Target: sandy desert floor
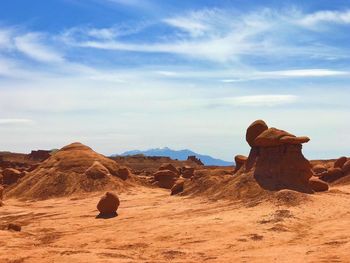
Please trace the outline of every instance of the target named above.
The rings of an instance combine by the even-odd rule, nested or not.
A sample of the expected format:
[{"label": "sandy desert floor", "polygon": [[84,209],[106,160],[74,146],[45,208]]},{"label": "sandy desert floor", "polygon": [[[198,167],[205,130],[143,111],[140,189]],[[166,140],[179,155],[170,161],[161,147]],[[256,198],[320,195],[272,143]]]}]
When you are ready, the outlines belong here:
[{"label": "sandy desert floor", "polygon": [[22,232],[0,230],[0,262],[117,262],[350,262],[350,185],[333,188],[330,192],[312,195],[311,201],[301,205],[292,207],[280,206],[264,203],[254,207],[246,207],[241,204],[222,200],[214,202],[201,198],[170,196],[167,190],[142,187],[134,188],[131,192],[120,194],[121,204],[118,217],[107,219],[96,219],[97,211],[95,207],[102,193],[40,201],[24,202],[16,200],[6,200],[6,205],[0,209],[0,226],[12,222],[22,224]]}]

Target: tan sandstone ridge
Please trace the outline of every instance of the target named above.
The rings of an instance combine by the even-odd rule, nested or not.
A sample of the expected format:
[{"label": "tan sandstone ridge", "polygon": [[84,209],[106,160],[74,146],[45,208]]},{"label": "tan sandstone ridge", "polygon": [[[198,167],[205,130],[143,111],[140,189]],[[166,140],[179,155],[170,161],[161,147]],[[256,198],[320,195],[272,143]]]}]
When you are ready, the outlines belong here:
[{"label": "tan sandstone ridge", "polygon": [[128,173],[114,161],[102,155],[95,152],[91,148],[80,143],[72,143],[55,152],[52,156],[43,162],[34,170],[21,179],[18,183],[7,188],[5,192],[6,197],[15,197],[27,199],[45,199],[55,197],[71,195],[76,193],[85,192],[89,192],[112,189],[121,189],[130,185],[132,180],[128,177]]}]

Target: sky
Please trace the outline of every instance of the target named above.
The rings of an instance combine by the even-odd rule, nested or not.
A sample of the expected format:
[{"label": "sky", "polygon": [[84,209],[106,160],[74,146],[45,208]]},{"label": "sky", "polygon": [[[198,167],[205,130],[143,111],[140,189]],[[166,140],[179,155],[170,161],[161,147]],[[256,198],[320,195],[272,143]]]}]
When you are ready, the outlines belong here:
[{"label": "sky", "polygon": [[29,152],[33,149],[48,149],[59,148],[72,142],[79,141],[106,155],[137,149],[141,150],[168,146],[174,149],[189,149],[229,161],[237,154],[248,154],[249,147],[245,140],[245,130],[255,119],[264,119],[269,126],[286,130],[296,135],[309,136],[312,140],[303,147],[304,155],[309,159],[337,157],[350,154],[350,0],[291,1],[259,0],[195,0],[191,1],[161,0],[2,0],[0,8],[0,151]]}]

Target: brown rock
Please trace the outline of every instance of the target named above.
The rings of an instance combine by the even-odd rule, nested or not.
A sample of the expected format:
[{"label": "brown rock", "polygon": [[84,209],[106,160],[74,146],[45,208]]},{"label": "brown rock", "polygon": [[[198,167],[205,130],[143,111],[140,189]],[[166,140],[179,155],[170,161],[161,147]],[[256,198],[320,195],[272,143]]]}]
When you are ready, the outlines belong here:
[{"label": "brown rock", "polygon": [[173,171],[167,170],[163,170],[159,171],[158,170],[155,174],[154,172],[154,180],[157,181],[159,186],[163,188],[170,189],[172,188],[174,184],[178,177],[178,174],[174,173]]},{"label": "brown rock", "polygon": [[347,161],[347,163],[346,161],[342,167],[342,170],[345,175],[350,174],[350,160]]},{"label": "brown rock", "polygon": [[235,173],[243,166],[246,161],[247,161],[248,157],[247,157],[243,155],[236,155],[235,158],[235,164],[236,164],[234,172]]},{"label": "brown rock", "polygon": [[258,136],[255,138],[254,143],[255,146],[264,147],[269,147],[278,146],[283,144],[284,143],[279,140],[283,137],[288,136],[289,140],[290,140],[291,137],[295,137],[295,136],[283,130],[281,130],[274,128],[269,128],[263,132]]},{"label": "brown rock", "polygon": [[20,232],[21,230],[21,226],[17,224],[12,223],[8,224],[8,225],[7,229],[10,230]]},{"label": "brown rock", "polygon": [[123,168],[119,168],[117,171],[118,177],[119,177],[124,180],[125,180],[129,177],[131,173],[129,169],[125,167],[121,167]]},{"label": "brown rock", "polygon": [[195,156],[188,156],[187,161],[191,161],[197,164],[198,165],[202,165],[200,166],[205,165],[203,163],[200,159]]},{"label": "brown rock", "polygon": [[180,179],[177,180],[171,189],[171,195],[175,195],[179,193],[183,192],[184,188],[184,186],[185,180],[180,178]]},{"label": "brown rock", "polygon": [[314,173],[319,174],[321,174],[327,171],[327,169],[324,165],[320,164],[316,164],[318,165],[313,166],[313,168],[312,168],[314,172]]},{"label": "brown rock", "polygon": [[246,134],[246,140],[251,147],[255,146],[255,139],[263,132],[269,128],[263,120],[255,120],[248,128]]},{"label": "brown rock", "polygon": [[297,137],[289,136],[285,136],[280,138],[280,142],[283,144],[299,144],[306,143],[311,140],[310,139],[310,138],[305,136]]},{"label": "brown rock", "polygon": [[0,202],[3,198],[3,193],[4,189],[0,184]]},{"label": "brown rock", "polygon": [[164,164],[161,166],[160,166],[159,170],[169,170],[175,173],[179,174],[179,172],[177,168],[171,164],[170,163],[168,164]]},{"label": "brown rock", "polygon": [[115,194],[110,192],[106,192],[104,196],[102,197],[101,198],[97,205],[97,209],[99,210],[100,214],[104,215],[115,214],[119,206],[120,202],[118,196]]},{"label": "brown rock", "polygon": [[183,178],[188,178],[186,179],[193,177],[194,175],[194,168],[189,166],[185,166],[181,168],[181,174]]},{"label": "brown rock", "polygon": [[341,157],[335,161],[334,166],[334,168],[342,168],[343,166],[347,161],[347,157],[343,157],[345,156]]},{"label": "brown rock", "polygon": [[323,181],[318,178],[313,176],[309,179],[309,183],[312,189],[316,192],[328,191],[329,187],[327,183]]},{"label": "brown rock", "polygon": [[15,183],[22,177],[23,173],[13,168],[7,168],[2,172],[3,176],[3,184],[6,185],[10,185]]},{"label": "brown rock", "polygon": [[341,168],[329,168],[327,172],[323,175],[319,177],[322,180],[326,182],[332,182],[344,176],[344,174]]},{"label": "brown rock", "polygon": [[99,179],[104,178],[109,174],[110,174],[107,168],[103,166],[100,162],[96,161],[85,171],[85,174],[90,178],[95,179]]}]

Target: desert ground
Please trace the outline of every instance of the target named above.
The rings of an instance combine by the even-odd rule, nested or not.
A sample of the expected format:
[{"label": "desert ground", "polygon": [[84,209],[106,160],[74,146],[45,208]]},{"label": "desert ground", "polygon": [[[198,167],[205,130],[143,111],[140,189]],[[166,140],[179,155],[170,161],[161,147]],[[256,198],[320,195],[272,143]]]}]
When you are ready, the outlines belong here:
[{"label": "desert ground", "polygon": [[0,231],[1,237],[0,262],[349,262],[350,236],[349,224],[350,220],[350,185],[332,188],[328,193],[315,194],[306,202],[297,206],[280,206],[269,203],[262,203],[253,207],[248,207],[241,204],[225,200],[211,201],[206,198],[196,198],[176,196],[170,196],[166,189],[139,187],[127,192],[120,194],[121,203],[117,217],[106,219],[96,219],[97,212],[96,205],[101,193],[74,196],[67,198],[58,198],[41,201],[30,201],[24,202],[13,199],[7,200],[7,205],[2,208],[0,215],[1,222],[16,222],[22,225],[22,232]]}]

